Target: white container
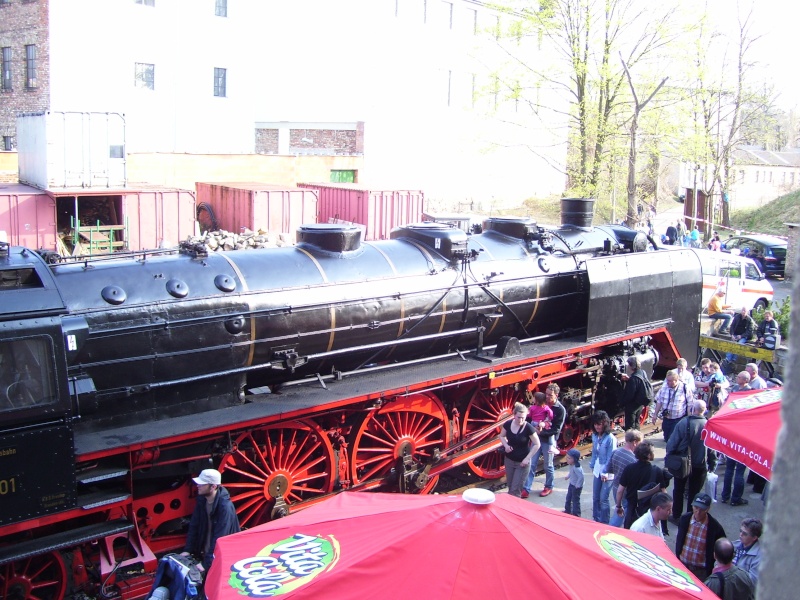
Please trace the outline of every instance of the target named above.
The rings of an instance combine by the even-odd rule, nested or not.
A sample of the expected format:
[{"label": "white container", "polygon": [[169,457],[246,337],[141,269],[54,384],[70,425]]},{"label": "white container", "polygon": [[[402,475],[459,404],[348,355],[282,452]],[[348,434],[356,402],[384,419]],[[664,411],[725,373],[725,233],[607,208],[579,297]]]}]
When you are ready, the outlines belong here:
[{"label": "white container", "polygon": [[126,184],[125,151],[125,116],[120,113],[100,113],[48,111],[40,113],[23,114],[17,118],[17,142],[20,182],[43,189],[78,188],[124,188]]}]

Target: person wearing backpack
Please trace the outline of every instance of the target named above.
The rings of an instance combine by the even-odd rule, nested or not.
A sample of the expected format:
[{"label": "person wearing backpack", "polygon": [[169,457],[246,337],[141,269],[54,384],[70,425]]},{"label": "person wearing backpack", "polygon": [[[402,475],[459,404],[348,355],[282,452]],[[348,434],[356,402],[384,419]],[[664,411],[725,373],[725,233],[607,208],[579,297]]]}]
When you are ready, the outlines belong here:
[{"label": "person wearing backpack", "polygon": [[621,399],[621,405],[625,414],[625,422],[624,427],[626,431],[630,429],[639,429],[639,420],[644,407],[649,405],[654,399],[652,384],[646,374],[642,369],[639,357],[630,355],[627,359],[626,373],[621,378],[626,382]]},{"label": "person wearing backpack", "polygon": [[[620,477],[616,497],[616,511],[619,516],[625,515],[624,528],[629,529],[633,522],[643,515],[649,508],[650,497],[656,493],[665,491],[669,484],[670,475],[659,467],[652,464],[654,457],[654,446],[650,440],[644,440],[636,448],[634,452],[637,461],[625,467]],[[626,497],[628,509],[624,511],[622,501]]]},{"label": "person wearing backpack", "polygon": [[691,403],[691,413],[679,421],[674,430],[666,446],[666,454],[691,458],[691,471],[688,476],[672,471],[674,477],[672,517],[673,522],[677,523],[683,513],[684,501],[684,493],[688,486],[688,498],[695,498],[704,488],[708,471],[715,469],[717,460],[715,452],[707,449],[701,437],[701,433],[708,420],[703,416],[706,411],[706,403],[701,400],[696,400]]}]

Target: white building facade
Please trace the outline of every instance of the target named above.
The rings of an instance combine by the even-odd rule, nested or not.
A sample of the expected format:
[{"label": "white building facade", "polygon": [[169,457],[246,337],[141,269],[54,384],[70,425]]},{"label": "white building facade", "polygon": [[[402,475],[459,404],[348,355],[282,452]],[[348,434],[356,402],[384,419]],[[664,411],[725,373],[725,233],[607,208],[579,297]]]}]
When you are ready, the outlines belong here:
[{"label": "white building facade", "polygon": [[[566,129],[553,114],[535,111],[509,91],[509,81],[499,74],[510,59],[498,40],[516,17],[494,11],[488,3],[463,0],[127,0],[49,1],[50,110],[70,112],[108,112],[125,114],[127,153],[159,153],[209,155],[364,153],[356,181],[373,186],[420,189],[449,209],[471,204],[476,211],[514,205],[529,197],[561,194],[565,185]],[[359,140],[343,150],[330,142],[337,133]],[[535,44],[521,38],[517,43],[534,62],[537,51]],[[274,134],[275,147],[258,143],[259,133]]]}]

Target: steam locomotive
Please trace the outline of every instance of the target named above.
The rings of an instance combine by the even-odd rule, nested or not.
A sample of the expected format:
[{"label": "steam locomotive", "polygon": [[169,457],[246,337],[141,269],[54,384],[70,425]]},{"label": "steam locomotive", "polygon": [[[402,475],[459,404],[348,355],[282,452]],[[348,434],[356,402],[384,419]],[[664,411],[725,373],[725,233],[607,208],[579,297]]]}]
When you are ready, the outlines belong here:
[{"label": "steam locomotive", "polygon": [[444,471],[463,467],[484,478],[503,476],[496,435],[516,401],[527,401],[533,391],[558,381],[569,414],[560,445],[569,449],[588,429],[583,425],[594,408],[618,414],[625,358],[634,354],[658,377],[680,356],[695,360],[702,279],[698,260],[689,250],[649,251],[644,235],[619,226],[595,226],[581,217],[550,229],[527,219],[488,219],[481,234],[470,235],[439,222],[410,225],[393,231],[390,240],[363,243],[359,227],[317,224],[299,228],[296,247],[214,254],[196,246],[49,266],[35,251],[4,245],[0,250],[0,598],[61,598],[79,592],[126,598],[146,597],[161,553],[180,549],[194,503],[191,476],[207,466],[219,468],[245,528],[321,500],[342,489],[377,489],[419,493],[431,491]]}]

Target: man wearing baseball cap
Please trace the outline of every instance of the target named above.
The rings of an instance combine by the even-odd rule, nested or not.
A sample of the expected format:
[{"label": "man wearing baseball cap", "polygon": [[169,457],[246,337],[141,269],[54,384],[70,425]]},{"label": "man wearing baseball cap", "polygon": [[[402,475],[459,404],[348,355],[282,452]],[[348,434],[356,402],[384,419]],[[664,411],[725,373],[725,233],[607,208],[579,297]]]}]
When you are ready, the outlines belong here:
[{"label": "man wearing baseball cap", "polygon": [[241,531],[234,506],[227,491],[221,484],[221,473],[215,469],[204,469],[193,481],[197,487],[197,502],[189,526],[186,543],[183,555],[193,555],[201,563],[197,566],[201,571],[209,569],[214,557],[213,553],[217,539]]},{"label": "man wearing baseball cap", "polygon": [[675,552],[683,564],[703,582],[710,575],[714,566],[714,544],[718,539],[726,537],[725,532],[720,523],[709,514],[712,502],[711,497],[707,494],[701,493],[696,495],[692,503],[691,512],[684,513],[679,520]]}]

